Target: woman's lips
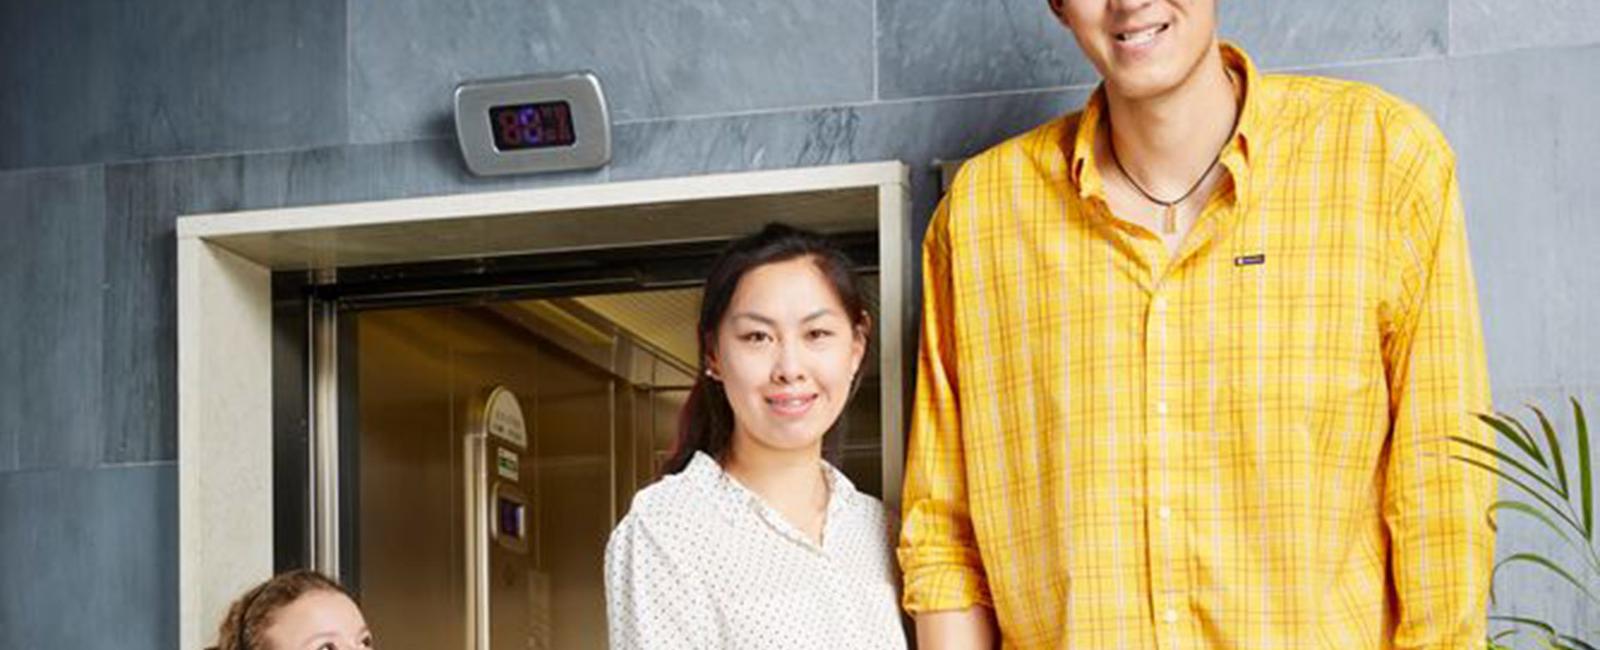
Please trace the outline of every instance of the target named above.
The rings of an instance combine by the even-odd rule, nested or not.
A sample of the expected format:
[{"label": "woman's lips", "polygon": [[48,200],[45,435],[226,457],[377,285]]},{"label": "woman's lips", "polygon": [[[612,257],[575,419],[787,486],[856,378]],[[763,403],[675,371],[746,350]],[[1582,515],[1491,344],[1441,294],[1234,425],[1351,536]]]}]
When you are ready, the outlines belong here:
[{"label": "woman's lips", "polygon": [[769,396],[765,398],[770,409],[779,415],[792,417],[805,414],[815,402],[816,394],[788,394]]}]

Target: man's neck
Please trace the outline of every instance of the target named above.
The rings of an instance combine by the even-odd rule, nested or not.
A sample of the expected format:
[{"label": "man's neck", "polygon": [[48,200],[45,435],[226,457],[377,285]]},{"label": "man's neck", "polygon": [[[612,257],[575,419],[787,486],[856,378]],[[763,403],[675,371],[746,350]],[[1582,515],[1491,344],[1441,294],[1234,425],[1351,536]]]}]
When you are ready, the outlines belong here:
[{"label": "man's neck", "polygon": [[1150,193],[1163,198],[1177,198],[1207,170],[1231,134],[1240,105],[1220,51],[1214,47],[1186,80],[1166,93],[1146,98],[1127,98],[1108,87],[1106,93],[1112,140],[1101,145],[1115,144],[1115,154],[1123,165]]}]

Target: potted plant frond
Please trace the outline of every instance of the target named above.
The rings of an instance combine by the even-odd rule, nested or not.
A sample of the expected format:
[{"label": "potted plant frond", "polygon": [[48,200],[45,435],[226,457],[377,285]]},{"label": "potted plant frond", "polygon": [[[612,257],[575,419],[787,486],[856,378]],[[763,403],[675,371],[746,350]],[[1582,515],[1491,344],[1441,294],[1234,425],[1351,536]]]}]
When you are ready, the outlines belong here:
[{"label": "potted plant frond", "polygon": [[1509,642],[1532,637],[1540,648],[1567,650],[1600,650],[1600,556],[1596,543],[1596,519],[1594,481],[1589,434],[1583,409],[1576,399],[1571,399],[1576,449],[1564,449],[1558,431],[1544,412],[1534,405],[1528,407],[1538,422],[1537,433],[1517,418],[1504,413],[1476,415],[1510,444],[1508,449],[1499,449],[1462,436],[1451,437],[1460,447],[1455,459],[1496,475],[1501,481],[1515,487],[1524,498],[1499,499],[1486,512],[1490,525],[1498,530],[1497,520],[1503,513],[1527,518],[1540,531],[1557,539],[1578,558],[1575,562],[1562,563],[1544,554],[1514,549],[1496,563],[1492,570],[1490,600],[1495,603],[1495,585],[1506,568],[1523,567],[1555,578],[1597,616],[1589,618],[1591,629],[1563,630],[1548,622],[1520,615],[1490,615],[1490,619],[1505,626],[1489,638],[1490,648],[1511,648]]}]

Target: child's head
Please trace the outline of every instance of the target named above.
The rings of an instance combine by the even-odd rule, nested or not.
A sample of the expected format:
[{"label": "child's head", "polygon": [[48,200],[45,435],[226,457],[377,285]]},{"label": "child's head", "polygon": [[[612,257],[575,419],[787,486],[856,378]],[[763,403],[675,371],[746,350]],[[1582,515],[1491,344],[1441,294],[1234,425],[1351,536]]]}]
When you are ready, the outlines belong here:
[{"label": "child's head", "polygon": [[349,595],[337,582],[311,570],[296,570],[278,575],[246,592],[231,605],[219,629],[216,650],[349,650],[372,647],[372,638],[361,612]]}]

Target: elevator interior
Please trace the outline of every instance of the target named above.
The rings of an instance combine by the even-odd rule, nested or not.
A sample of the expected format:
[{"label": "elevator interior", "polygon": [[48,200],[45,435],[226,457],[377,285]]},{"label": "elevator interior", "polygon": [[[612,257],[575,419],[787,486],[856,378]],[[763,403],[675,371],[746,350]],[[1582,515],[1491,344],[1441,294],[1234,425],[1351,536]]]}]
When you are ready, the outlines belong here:
[{"label": "elevator interior", "polygon": [[[602,559],[610,529],[624,515],[632,495],[657,477],[657,468],[673,444],[678,414],[698,367],[695,331],[701,290],[689,263],[655,263],[629,275],[658,280],[632,283],[674,287],[619,291],[544,282],[536,288],[487,286],[414,300],[407,295],[347,300],[340,314],[340,352],[344,489],[344,549],[339,571],[358,592],[371,627],[381,631],[384,647],[425,649],[604,648],[606,641]],[[861,390],[825,443],[826,454],[866,492],[882,496],[882,449],[877,361],[869,356]],[[872,308],[876,308],[876,274],[862,276]],[[870,256],[876,241],[868,239],[856,254]]]}]

